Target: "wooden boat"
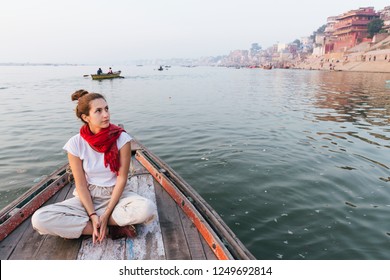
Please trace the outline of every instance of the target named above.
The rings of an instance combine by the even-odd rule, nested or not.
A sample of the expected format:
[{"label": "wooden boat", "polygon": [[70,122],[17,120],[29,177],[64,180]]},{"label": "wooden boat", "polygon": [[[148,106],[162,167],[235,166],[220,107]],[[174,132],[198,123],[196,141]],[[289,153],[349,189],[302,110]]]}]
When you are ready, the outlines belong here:
[{"label": "wooden boat", "polygon": [[265,65],[264,64],[263,69],[270,70],[272,69],[272,65],[270,63],[269,65]]},{"label": "wooden boat", "polygon": [[106,239],[100,244],[93,244],[91,237],[83,236],[78,239],[65,239],[58,237],[38,234],[31,226],[31,216],[34,211],[43,205],[50,204],[71,197],[74,187],[71,174],[67,173],[68,163],[61,167],[45,179],[38,183],[16,200],[0,211],[0,259],[57,259],[61,260],[84,259],[141,259],[145,260],[194,259],[255,259],[210,205],[189,185],[164,162],[136,140],[132,140],[132,157],[130,167],[130,184],[134,191],[154,201],[158,209],[158,217],[152,222],[146,225],[137,225],[138,236],[134,239],[124,238],[116,240]]},{"label": "wooden boat", "polygon": [[111,79],[118,78],[123,78],[121,75],[120,77],[121,71],[116,71],[118,72],[114,72],[110,74],[106,73],[98,74],[91,74],[92,79],[95,80]]}]

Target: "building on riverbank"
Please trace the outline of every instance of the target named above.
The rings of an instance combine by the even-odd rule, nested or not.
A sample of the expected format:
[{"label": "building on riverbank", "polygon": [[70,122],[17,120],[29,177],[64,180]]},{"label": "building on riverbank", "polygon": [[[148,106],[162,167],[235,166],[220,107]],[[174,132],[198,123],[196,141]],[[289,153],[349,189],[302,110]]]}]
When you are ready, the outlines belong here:
[{"label": "building on riverbank", "polygon": [[374,7],[367,7],[365,8],[360,8],[356,10],[352,10],[337,17],[334,27],[333,37],[337,37],[335,41],[330,41],[329,44],[334,44],[333,49],[334,52],[344,52],[360,43],[367,41],[371,41],[371,39],[368,39],[368,30],[367,25],[373,20],[379,18],[379,13],[375,12]]},{"label": "building on riverbank", "polygon": [[[265,65],[271,65],[275,68],[292,68],[344,70],[353,71],[386,72],[390,72],[390,63],[379,66],[382,62],[390,60],[390,5],[379,11],[375,11],[374,7],[365,7],[348,11],[337,16],[331,16],[327,18],[327,23],[322,32],[317,31],[312,34],[316,36],[306,36],[287,44],[280,42],[263,50],[257,43],[252,44],[251,50],[236,50],[232,51],[227,55],[215,57],[204,57],[197,62],[200,65],[234,67],[239,68],[243,67],[260,68]],[[380,18],[384,22],[383,30],[372,38],[369,38],[368,25],[372,20]],[[375,65],[367,63],[376,61]]]},{"label": "building on riverbank", "polygon": [[373,7],[360,8],[356,10],[352,10],[335,17],[328,17],[324,34],[317,34],[316,45],[311,56],[295,63],[295,68],[326,70],[351,71],[380,72],[390,72],[390,33],[381,33],[377,34],[372,38],[368,38],[368,25],[372,20],[380,18],[384,23],[384,30],[390,30],[385,26],[390,23],[390,5],[381,11],[376,12]]},{"label": "building on riverbank", "polygon": [[296,63],[294,68],[316,70],[354,71],[367,72],[383,72],[390,73],[390,34],[383,34],[380,36],[374,36],[372,42],[364,42],[344,52],[338,52],[328,53],[324,55],[313,55],[302,61]]},{"label": "building on riverbank", "polygon": [[388,31],[386,32],[389,33],[390,33],[390,6],[385,6],[383,10],[380,11],[380,17],[383,21],[384,24],[383,29]]}]

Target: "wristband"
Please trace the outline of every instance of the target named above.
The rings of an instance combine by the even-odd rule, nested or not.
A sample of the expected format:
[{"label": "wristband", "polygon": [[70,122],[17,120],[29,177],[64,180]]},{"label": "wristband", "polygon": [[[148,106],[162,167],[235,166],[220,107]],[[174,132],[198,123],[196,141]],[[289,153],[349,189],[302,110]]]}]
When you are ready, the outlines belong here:
[{"label": "wristband", "polygon": [[88,215],[90,219],[93,215],[97,215],[96,212],[94,212]]}]

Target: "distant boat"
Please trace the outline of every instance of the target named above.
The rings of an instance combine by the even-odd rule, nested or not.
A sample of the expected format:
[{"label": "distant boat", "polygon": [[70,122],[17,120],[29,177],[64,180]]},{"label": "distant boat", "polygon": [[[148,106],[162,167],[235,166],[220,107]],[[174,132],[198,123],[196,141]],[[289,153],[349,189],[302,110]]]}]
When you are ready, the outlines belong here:
[{"label": "distant boat", "polygon": [[272,65],[264,65],[263,68],[264,69],[268,70],[272,69]]},{"label": "distant boat", "polygon": [[163,67],[161,65],[158,69],[159,71],[163,71]]},{"label": "distant boat", "polygon": [[118,72],[109,73],[111,74],[105,73],[103,73],[99,75],[97,74],[91,74],[92,79],[95,80],[110,79],[119,78],[123,78],[121,75],[120,77],[121,71],[116,71]]}]

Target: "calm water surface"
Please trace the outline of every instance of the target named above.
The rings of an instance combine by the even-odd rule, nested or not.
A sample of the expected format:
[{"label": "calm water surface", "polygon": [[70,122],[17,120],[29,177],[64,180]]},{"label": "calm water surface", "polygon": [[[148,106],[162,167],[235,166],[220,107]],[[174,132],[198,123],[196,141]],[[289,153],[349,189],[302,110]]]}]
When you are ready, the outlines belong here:
[{"label": "calm water surface", "polygon": [[154,67],[120,67],[125,78],[108,81],[94,81],[82,75],[95,72],[96,66],[2,66],[0,70],[0,98],[2,112],[0,126],[0,207],[3,207],[38,181],[67,161],[62,147],[69,137],[77,133],[81,124],[76,118],[73,111],[75,104],[70,101],[70,93],[81,88],[102,93],[107,97],[112,114],[112,123],[123,123],[128,132],[137,138],[168,163],[212,205],[255,256],[260,259],[390,259],[390,125],[390,88],[386,86],[386,80],[390,80],[390,74],[278,70],[174,67],[161,72]]}]

